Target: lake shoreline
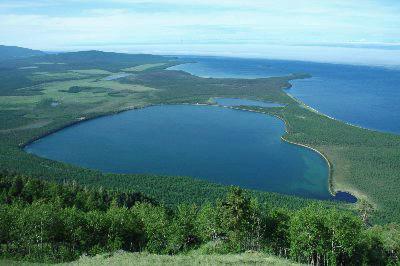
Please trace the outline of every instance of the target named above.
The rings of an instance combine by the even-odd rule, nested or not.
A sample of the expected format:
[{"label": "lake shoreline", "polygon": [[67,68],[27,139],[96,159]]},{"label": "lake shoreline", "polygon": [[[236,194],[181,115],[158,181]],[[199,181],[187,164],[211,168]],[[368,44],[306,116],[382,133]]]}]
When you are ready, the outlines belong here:
[{"label": "lake shoreline", "polygon": [[[34,138],[19,147],[25,152],[26,152],[25,148],[34,142],[49,135],[53,134],[66,128],[85,122],[99,118],[107,116],[112,116],[124,112],[136,110],[150,107],[154,106],[171,105],[181,105],[204,106],[212,106],[216,107],[248,112],[254,112],[270,116],[271,117],[275,117],[282,121],[285,125],[285,132],[288,133],[288,121],[276,115],[265,112],[261,112],[253,110],[246,109],[242,107],[236,106],[226,106],[216,103],[209,101],[205,103],[179,103],[149,104],[141,106],[131,106],[122,110],[117,111],[96,116],[81,117],[74,121],[61,127],[51,130],[40,136]],[[329,173],[327,179],[329,184],[327,184],[330,195],[334,197],[338,191],[334,191],[332,188],[332,165],[326,156],[316,149],[303,144],[297,143],[292,142],[285,139],[281,134],[280,139],[287,142],[287,143],[297,145],[309,149],[318,154],[324,159],[327,164]],[[272,108],[285,108],[283,107],[269,107]],[[36,156],[34,153],[27,152],[33,155]],[[350,195],[355,196],[350,193]],[[349,202],[346,200],[347,204]]]},{"label": "lake shoreline", "polygon": [[[281,140],[282,140],[290,144],[300,146],[311,150],[315,152],[321,156],[326,162],[328,167],[329,172],[328,179],[328,189],[330,193],[332,196],[336,196],[336,193],[340,192],[344,192],[347,193],[356,198],[357,202],[359,199],[358,197],[354,195],[354,192],[352,192],[344,190],[335,190],[334,188],[333,169],[333,165],[327,157],[327,156],[317,149],[307,145],[291,141],[288,140],[283,137],[285,136],[281,136]],[[273,116],[279,119],[284,122],[285,126],[285,129],[286,133],[290,133],[288,130],[288,124],[289,122],[283,118],[277,115],[266,112],[257,111],[253,110],[245,109],[239,107],[223,106],[219,106],[221,107],[228,108],[250,112],[254,112],[267,115]],[[301,103],[301,102],[296,99],[297,103]],[[277,107],[280,108],[285,108],[283,107]],[[322,115],[324,114],[318,113]]]},{"label": "lake shoreline", "polygon": [[[335,181],[333,175],[333,165],[325,155],[321,152],[316,149],[301,143],[291,142],[287,140],[282,137],[282,139],[292,144],[297,145],[303,146],[313,150],[318,153],[327,161],[330,171],[329,170],[330,175],[329,180],[329,189],[332,195],[336,195],[332,193],[345,192],[353,196],[358,200],[362,198],[366,199],[371,202],[366,195],[357,191],[353,189],[346,188],[342,190],[335,190]],[[397,136],[398,134],[391,132],[381,131],[368,128],[352,124],[348,122],[340,120],[325,114],[321,112],[316,109],[311,107],[293,96],[285,91],[287,95],[301,106],[317,114],[327,118],[346,125],[367,131],[378,133],[388,134]],[[293,88],[293,84],[292,86],[289,89]],[[282,119],[284,122],[284,118],[279,118]],[[286,121],[285,124],[286,126]]]}]

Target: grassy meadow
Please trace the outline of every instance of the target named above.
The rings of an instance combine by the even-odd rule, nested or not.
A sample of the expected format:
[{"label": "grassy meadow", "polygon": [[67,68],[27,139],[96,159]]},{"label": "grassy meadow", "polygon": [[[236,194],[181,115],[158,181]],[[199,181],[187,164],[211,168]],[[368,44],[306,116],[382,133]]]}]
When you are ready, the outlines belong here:
[{"label": "grassy meadow", "polygon": [[123,71],[130,72],[139,72],[147,70],[158,67],[161,67],[165,65],[165,63],[154,63],[152,64],[145,64],[133,67],[126,68],[122,69]]},{"label": "grassy meadow", "polygon": [[239,254],[217,255],[177,255],[173,256],[163,255],[157,255],[146,253],[130,253],[123,252],[110,255],[98,255],[94,257],[83,257],[74,262],[63,264],[61,264],[66,266],[81,265],[88,265],[86,266],[95,265],[132,265],[132,262],[139,266],[162,265],[188,265],[186,266],[195,265],[280,265],[284,266],[297,265],[301,265],[281,258],[261,253],[252,252]]},{"label": "grassy meadow", "polygon": [[[198,265],[265,265],[288,266],[301,265],[284,259],[272,256],[256,253],[233,254],[227,255],[176,255],[172,256],[166,255],[160,255],[145,253],[138,253],[118,252],[114,254],[109,254],[97,255],[93,257],[87,256],[83,257],[76,261],[68,263],[60,263],[59,266],[82,266],[113,265],[117,266],[130,265],[144,266],[179,265],[187,266]],[[35,265],[39,266],[43,265],[52,265],[54,264],[24,262],[7,260],[0,261],[0,264],[4,264],[12,266],[22,265],[21,266]]]}]

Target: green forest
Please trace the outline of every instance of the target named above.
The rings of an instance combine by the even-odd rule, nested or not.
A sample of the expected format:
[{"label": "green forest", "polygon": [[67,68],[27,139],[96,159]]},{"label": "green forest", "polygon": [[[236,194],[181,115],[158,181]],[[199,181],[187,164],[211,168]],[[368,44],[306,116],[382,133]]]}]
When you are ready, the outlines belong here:
[{"label": "green forest", "polygon": [[138,193],[109,191],[105,189],[92,189],[72,183],[61,184],[4,173],[0,175],[0,246],[2,258],[50,262],[72,261],[84,254],[92,255],[120,250],[131,251],[145,251],[158,254],[184,254],[196,249],[203,254],[220,254],[237,253],[251,250],[274,254],[297,262],[321,265],[386,265],[399,263],[400,249],[400,227],[395,224],[367,227],[360,218],[351,212],[314,204],[296,211],[274,207],[273,202],[262,204],[238,187],[231,187],[226,195],[220,199],[199,206],[194,204],[180,204],[173,210]]}]

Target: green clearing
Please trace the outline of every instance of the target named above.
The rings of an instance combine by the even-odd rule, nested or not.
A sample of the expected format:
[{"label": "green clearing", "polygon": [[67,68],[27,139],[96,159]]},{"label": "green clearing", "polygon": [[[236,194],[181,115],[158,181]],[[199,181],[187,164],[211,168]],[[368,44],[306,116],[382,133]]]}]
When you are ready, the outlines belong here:
[{"label": "green clearing", "polygon": [[264,254],[255,252],[238,254],[220,255],[177,255],[173,256],[163,255],[157,255],[146,253],[132,253],[122,252],[110,255],[98,255],[94,257],[83,257],[75,262],[67,263],[62,265],[107,265],[132,265],[132,261],[137,265],[189,265],[265,265],[301,265],[287,260]]},{"label": "green clearing", "polygon": [[69,71],[78,73],[82,74],[97,75],[109,75],[113,73],[105,70],[97,69],[84,69],[82,70],[71,70]]},{"label": "green clearing", "polygon": [[[4,96],[0,97],[0,105],[4,107],[22,107],[20,108],[34,107],[43,101],[51,99],[51,100],[66,104],[82,103],[81,104],[106,102],[112,100],[108,94],[109,92],[120,93],[130,93],[133,98],[136,98],[135,93],[142,93],[152,91],[156,90],[155,89],[141,85],[131,84],[122,84],[116,81],[110,81],[94,79],[82,79],[78,80],[61,81],[45,83],[38,88],[38,86],[23,88],[19,91],[37,91],[41,94],[26,96]],[[81,88],[79,92],[74,93],[72,88],[76,87]],[[106,89],[102,93],[100,89]],[[56,73],[54,76],[58,76]],[[75,79],[78,76],[74,76]]]},{"label": "green clearing", "polygon": [[[391,222],[400,220],[400,136],[375,132],[348,125],[316,113],[286,94],[283,89],[290,87],[290,80],[310,77],[305,75],[248,80],[234,79],[209,79],[197,77],[180,71],[168,71],[163,69],[171,65],[169,59],[155,56],[143,55],[139,56],[96,52],[80,52],[45,56],[45,59],[37,58],[22,59],[3,67],[1,71],[0,110],[1,133],[0,150],[0,168],[23,173],[31,176],[60,181],[74,180],[85,185],[106,187],[114,189],[135,189],[171,206],[184,202],[190,202],[200,204],[217,198],[226,191],[226,187],[187,177],[168,177],[141,175],[128,175],[106,174],[36,157],[21,150],[21,145],[39,137],[76,122],[129,109],[138,108],[153,104],[184,103],[208,103],[212,97],[238,97],[276,102],[287,106],[271,108],[241,107],[280,116],[287,124],[289,133],[284,136],[286,140],[310,146],[322,152],[333,165],[332,186],[334,190],[348,191],[374,205],[376,210],[373,215],[373,222]],[[308,205],[312,200],[278,194],[252,191],[260,200],[273,201],[276,205],[297,208]],[[112,81],[106,81],[99,79],[105,72],[117,73],[133,65],[153,67],[130,76]],[[39,74],[33,70],[17,71],[19,67],[35,64],[39,62],[65,62],[65,64],[41,65]],[[327,205],[349,206],[341,203],[323,202]],[[51,102],[58,102],[58,106],[51,106]]]},{"label": "green clearing", "polygon": [[34,72],[32,76],[29,77],[32,81],[45,82],[63,79],[77,79],[86,77],[87,76],[80,74],[82,73],[70,72],[53,73],[47,72]]},{"label": "green clearing", "polygon": [[166,64],[164,63],[154,63],[152,64],[145,64],[137,66],[121,69],[124,71],[129,72],[139,72],[147,70],[158,67],[164,66]]}]

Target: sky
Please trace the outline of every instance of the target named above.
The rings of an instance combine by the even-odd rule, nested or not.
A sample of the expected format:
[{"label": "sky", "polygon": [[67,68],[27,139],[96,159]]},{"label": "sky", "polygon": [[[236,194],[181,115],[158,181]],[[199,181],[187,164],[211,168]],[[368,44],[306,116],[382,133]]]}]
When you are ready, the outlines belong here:
[{"label": "sky", "polygon": [[400,63],[400,0],[211,0],[37,0],[33,1],[19,0],[0,0],[0,44],[18,46],[51,51],[70,51],[96,49],[111,51],[168,54],[201,54],[291,59],[319,61],[354,62],[358,63],[395,65]]}]

